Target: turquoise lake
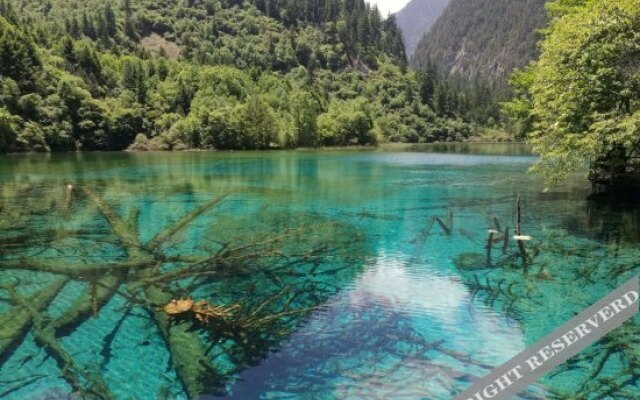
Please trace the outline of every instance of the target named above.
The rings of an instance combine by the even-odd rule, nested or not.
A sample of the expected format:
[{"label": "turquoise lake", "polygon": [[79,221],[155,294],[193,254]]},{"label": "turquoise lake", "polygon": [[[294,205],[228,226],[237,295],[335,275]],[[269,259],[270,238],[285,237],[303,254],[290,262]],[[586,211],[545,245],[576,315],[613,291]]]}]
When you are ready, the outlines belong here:
[{"label": "turquoise lake", "polygon": [[[638,204],[600,205],[586,200],[590,187],[581,176],[545,193],[541,179],[527,172],[537,159],[522,145],[438,145],[355,151],[232,153],[122,153],[1,156],[0,168],[0,399],[94,398],[99,399],[451,399],[478,378],[503,363],[640,271],[640,213]],[[640,398],[640,318],[633,320],[620,331],[588,349],[588,358],[577,358],[523,393],[521,399],[591,398],[606,399]],[[531,236],[528,277],[524,276],[515,244],[495,243],[490,263],[485,261],[488,229],[514,229],[518,194],[522,200],[522,233]],[[173,317],[162,310],[170,300],[191,299],[218,307],[225,316],[204,322],[192,311]]]}]

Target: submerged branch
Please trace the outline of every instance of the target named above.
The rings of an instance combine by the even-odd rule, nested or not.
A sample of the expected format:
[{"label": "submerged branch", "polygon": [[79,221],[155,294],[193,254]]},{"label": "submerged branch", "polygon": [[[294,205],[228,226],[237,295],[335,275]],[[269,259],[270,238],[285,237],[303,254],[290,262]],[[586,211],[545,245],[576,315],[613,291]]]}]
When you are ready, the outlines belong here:
[{"label": "submerged branch", "polygon": [[51,330],[58,335],[75,325],[79,325],[87,319],[94,315],[114,296],[121,284],[121,277],[117,275],[109,275],[95,282],[95,289],[92,289],[92,293],[83,292],[70,307],[65,313],[49,324],[45,327]]},{"label": "submerged branch", "polygon": [[105,218],[114,231],[120,238],[123,245],[126,249],[130,256],[134,257],[139,256],[141,249],[141,245],[138,239],[137,234],[127,223],[120,218],[114,210],[89,188],[83,187],[81,189],[85,194],[96,206],[100,212]]},{"label": "submerged branch", "polygon": [[160,233],[147,245],[148,248],[153,250],[158,248],[165,242],[170,239],[181,230],[200,216],[214,208],[223,202],[232,192],[227,192],[214,199],[209,201],[200,207],[194,210],[182,218],[171,226]]}]

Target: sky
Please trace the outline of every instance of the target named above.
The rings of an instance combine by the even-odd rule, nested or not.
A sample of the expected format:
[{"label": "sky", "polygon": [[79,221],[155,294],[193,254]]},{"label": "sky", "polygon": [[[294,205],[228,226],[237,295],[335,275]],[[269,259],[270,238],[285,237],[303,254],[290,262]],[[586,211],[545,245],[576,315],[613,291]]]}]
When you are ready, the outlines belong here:
[{"label": "sky", "polygon": [[372,4],[377,4],[380,10],[382,15],[385,16],[390,12],[394,13],[398,11],[404,7],[410,0],[367,0]]}]

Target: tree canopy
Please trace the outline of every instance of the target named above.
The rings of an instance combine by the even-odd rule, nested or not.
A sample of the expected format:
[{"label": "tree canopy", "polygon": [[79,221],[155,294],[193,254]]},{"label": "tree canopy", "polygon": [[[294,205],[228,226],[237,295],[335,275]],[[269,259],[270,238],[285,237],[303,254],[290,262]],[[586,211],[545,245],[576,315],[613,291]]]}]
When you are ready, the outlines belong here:
[{"label": "tree canopy", "polygon": [[512,79],[519,96],[505,107],[529,134],[530,140],[541,159],[534,169],[544,175],[550,184],[556,183],[571,173],[617,153],[623,153],[622,158],[628,160],[640,144],[640,18],[640,3],[634,0],[609,1],[605,0],[559,0],[549,4],[553,19],[542,42],[540,59]]},{"label": "tree canopy", "polygon": [[[212,149],[256,149],[358,144],[365,145],[386,141],[421,142],[453,139],[461,131],[469,133],[462,110],[438,111],[420,92],[418,75],[407,68],[400,32],[393,17],[383,18],[378,10],[363,0],[251,1],[221,0],[105,1],[25,0],[17,8],[12,1],[0,0],[0,107],[4,127],[1,152],[95,150],[147,149],[174,150],[193,148]],[[367,103],[364,119],[359,104]]]}]

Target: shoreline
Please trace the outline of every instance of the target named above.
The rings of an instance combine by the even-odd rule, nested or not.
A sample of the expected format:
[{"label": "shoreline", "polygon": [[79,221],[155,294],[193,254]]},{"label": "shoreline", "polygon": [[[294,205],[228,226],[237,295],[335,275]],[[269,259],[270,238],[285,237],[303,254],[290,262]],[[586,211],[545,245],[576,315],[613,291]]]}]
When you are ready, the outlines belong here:
[{"label": "shoreline", "polygon": [[156,153],[243,153],[262,152],[266,153],[275,152],[320,152],[343,151],[373,151],[419,147],[446,146],[463,146],[510,145],[527,146],[528,143],[521,141],[506,142],[494,141],[473,141],[469,142],[444,142],[422,143],[386,143],[374,146],[370,145],[342,146],[329,147],[325,146],[319,147],[301,147],[288,149],[284,148],[241,150],[196,149],[172,150],[132,150],[128,149],[122,150],[92,151],[77,150],[73,151],[49,152],[13,152],[1,154],[4,156],[37,155],[72,154],[94,154],[117,153],[137,154]]}]

